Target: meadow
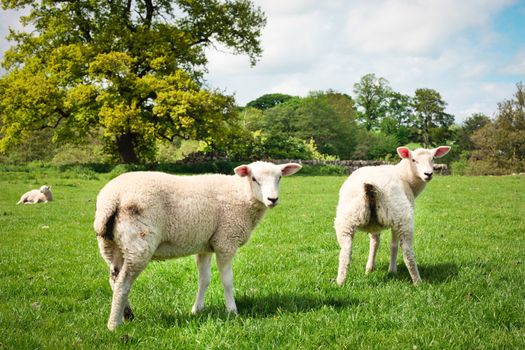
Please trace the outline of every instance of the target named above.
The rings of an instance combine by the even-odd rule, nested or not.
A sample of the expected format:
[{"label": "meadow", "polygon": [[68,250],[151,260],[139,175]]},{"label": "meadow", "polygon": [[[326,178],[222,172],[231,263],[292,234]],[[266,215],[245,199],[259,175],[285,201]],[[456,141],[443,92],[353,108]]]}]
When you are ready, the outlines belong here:
[{"label": "meadow", "polygon": [[[287,349],[512,349],[525,348],[525,177],[437,177],[417,200],[416,215],[415,251],[423,283],[414,287],[400,256],[397,276],[387,274],[389,231],[383,232],[376,273],[364,274],[368,248],[368,237],[360,232],[355,240],[353,259],[347,283],[339,288],[335,283],[339,250],[332,225],[339,188],[345,176],[295,176],[283,179],[280,205],[268,213],[245,246],[240,249],[234,261],[235,286],[239,316],[231,316],[224,311],[222,289],[215,263],[205,311],[196,317],[190,314],[197,287],[197,276],[193,257],[151,263],[134,284],[130,297],[136,319],[110,333],[106,327],[111,298],[107,268],[99,254],[92,225],[96,194],[109,179],[110,174],[41,168],[37,169],[4,169],[0,174],[0,349],[119,349],[124,348],[189,349]],[[52,184],[56,201],[43,205],[15,205],[21,194],[43,184]]]}]

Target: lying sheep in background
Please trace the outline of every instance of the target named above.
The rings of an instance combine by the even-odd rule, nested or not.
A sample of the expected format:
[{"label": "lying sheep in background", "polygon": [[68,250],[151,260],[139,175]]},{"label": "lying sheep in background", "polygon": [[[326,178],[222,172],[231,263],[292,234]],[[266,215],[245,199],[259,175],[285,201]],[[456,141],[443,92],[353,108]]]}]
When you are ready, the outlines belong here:
[{"label": "lying sheep in background", "polygon": [[292,163],[280,165],[264,162],[257,162],[235,168],[236,175],[214,175],[178,176],[157,172],[135,172],[123,174],[109,182],[100,192],[97,198],[94,226],[97,236],[100,251],[110,270],[110,284],[113,291],[111,311],[107,326],[111,331],[122,323],[123,318],[132,319],[133,315],[128,302],[128,296],[132,284],[151,259],[163,259],[176,258],[195,254],[199,276],[197,297],[191,313],[196,313],[204,308],[204,297],[211,278],[211,255],[215,253],[223,287],[227,312],[237,313],[233,292],[232,260],[237,249],[248,241],[251,233],[267,209],[277,205],[281,176],[292,175],[302,167],[298,164]]},{"label": "lying sheep in background", "polygon": [[22,195],[17,205],[22,203],[27,204],[42,203],[46,203],[53,200],[52,199],[51,187],[45,185],[41,186],[39,190],[32,190]]},{"label": "lying sheep in background", "polygon": [[434,149],[417,149],[413,152],[405,147],[398,147],[397,152],[402,159],[397,165],[386,165],[360,168],[351,174],[341,188],[339,196],[335,226],[338,241],[341,248],[339,256],[339,265],[337,282],[340,286],[346,281],[347,270],[351,260],[353,235],[357,229],[368,232],[370,237],[370,249],[366,270],[367,274],[375,269],[375,259],[380,240],[380,231],[388,228],[392,228],[391,252],[389,272],[394,273],[398,270],[396,264],[399,242],[400,240],[404,261],[414,283],[421,281],[416,262],[412,244],[414,227],[414,212],[415,199],[423,190],[427,182],[432,179],[433,171],[433,158],[439,158],[448,153],[450,147],[442,146]]}]

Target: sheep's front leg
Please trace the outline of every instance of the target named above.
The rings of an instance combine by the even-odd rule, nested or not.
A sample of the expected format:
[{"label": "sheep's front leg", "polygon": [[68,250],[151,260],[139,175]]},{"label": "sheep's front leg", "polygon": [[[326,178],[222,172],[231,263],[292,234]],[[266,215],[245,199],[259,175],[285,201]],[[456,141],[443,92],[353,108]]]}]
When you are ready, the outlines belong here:
[{"label": "sheep's front leg", "polygon": [[336,281],[338,285],[342,285],[346,279],[348,267],[351,261],[352,249],[352,244],[354,231],[353,230],[349,232],[337,232],[337,236],[338,242],[340,246],[339,260],[338,275]]},{"label": "sheep's front leg", "polygon": [[211,278],[211,263],[212,253],[202,253],[196,255],[196,261],[198,269],[198,290],[195,303],[192,308],[192,313],[195,314],[202,310],[204,307],[205,294],[210,282]]},{"label": "sheep's front leg", "polygon": [[233,279],[232,262],[234,254],[225,254],[217,253],[217,263],[221,278],[224,290],[224,295],[226,308],[227,312],[237,314],[237,309],[236,304],[234,299],[233,288]]},{"label": "sheep's front leg", "polygon": [[367,263],[366,268],[366,273],[369,273],[375,270],[376,265],[375,263],[377,251],[380,244],[380,234],[378,233],[369,233],[370,241],[369,254]]},{"label": "sheep's front leg", "polygon": [[397,259],[399,244],[399,238],[394,234],[396,233],[392,232],[392,236],[390,244],[390,254],[389,273],[397,273]]},{"label": "sheep's front leg", "polygon": [[412,230],[400,236],[401,241],[401,245],[403,256],[403,258],[414,284],[420,283],[421,280],[417,266],[415,256],[413,249],[412,241],[413,239],[413,235]]}]

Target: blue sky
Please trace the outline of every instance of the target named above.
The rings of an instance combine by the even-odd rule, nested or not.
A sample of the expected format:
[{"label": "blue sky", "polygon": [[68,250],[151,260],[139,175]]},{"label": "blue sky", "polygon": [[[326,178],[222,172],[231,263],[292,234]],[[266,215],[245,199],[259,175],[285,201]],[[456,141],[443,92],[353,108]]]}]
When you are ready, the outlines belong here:
[{"label": "blue sky", "polygon": [[[492,49],[500,52],[502,59],[507,61],[512,65],[521,65],[521,71],[516,66],[516,74],[512,70],[509,72],[503,72],[502,79],[505,79],[505,74],[507,74],[506,78],[511,80],[521,72],[521,80],[523,80],[525,73],[524,67],[525,65],[525,2],[521,1],[503,10],[494,17],[493,24],[495,29],[500,35],[502,40]],[[492,78],[497,79],[497,74]]]},{"label": "blue sky", "polygon": [[[525,80],[525,0],[340,0],[321,1],[315,0],[252,0],[267,14],[268,22],[262,36],[263,56],[255,67],[250,67],[248,57],[233,55],[222,49],[208,51],[209,63],[206,78],[209,86],[235,95],[238,104],[242,105],[266,93],[278,92],[303,96],[312,91],[332,89],[354,96],[353,86],[364,74],[373,73],[387,79],[394,90],[411,95],[418,88],[431,88],[439,91],[448,105],[448,112],[456,115],[456,121],[460,122],[473,113],[480,112],[492,116],[497,108],[497,103],[512,96],[517,82]],[[0,56],[9,45],[4,38],[8,26],[17,26],[17,15],[3,10],[0,14]]]}]

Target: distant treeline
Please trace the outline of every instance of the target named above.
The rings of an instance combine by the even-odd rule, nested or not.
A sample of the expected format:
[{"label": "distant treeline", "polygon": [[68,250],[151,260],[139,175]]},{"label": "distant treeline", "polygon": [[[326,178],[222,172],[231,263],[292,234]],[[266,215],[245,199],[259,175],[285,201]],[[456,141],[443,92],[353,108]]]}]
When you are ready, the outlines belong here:
[{"label": "distant treeline", "polygon": [[[230,120],[229,132],[220,143],[209,143],[176,139],[172,142],[157,141],[157,152],[146,163],[169,163],[189,157],[201,164],[207,160],[214,165],[218,159],[233,163],[261,159],[376,160],[396,160],[395,148],[402,145],[429,147],[445,144],[452,146],[452,152],[442,161],[448,164],[454,174],[498,174],[519,173],[525,171],[525,91],[522,83],[518,83],[513,97],[500,103],[493,119],[483,114],[474,114],[465,119],[461,125],[454,123],[454,117],[446,112],[446,103],[437,91],[430,89],[418,89],[413,96],[404,95],[391,89],[385,79],[369,73],[354,85],[355,98],[335,91],[312,92],[306,98],[277,93],[264,95],[237,109],[236,120]],[[96,133],[73,142],[63,143],[53,143],[53,130],[45,129],[33,133],[23,144],[11,147],[0,159],[1,163],[20,164],[36,161],[47,164],[118,163],[119,159],[105,148],[104,144]],[[184,171],[193,172],[185,165]]]}]

